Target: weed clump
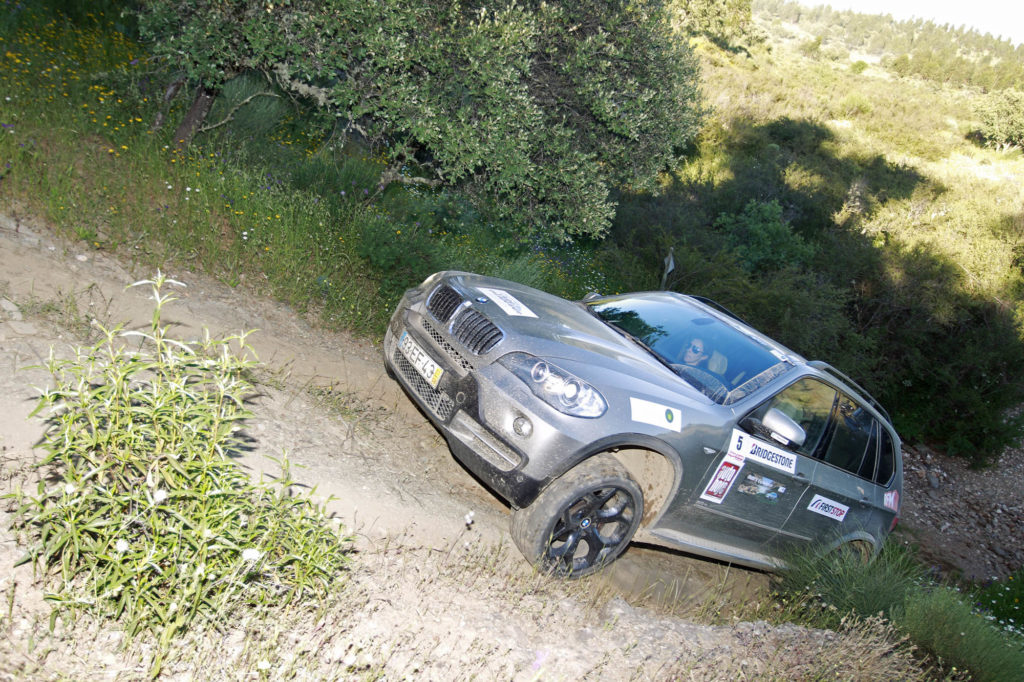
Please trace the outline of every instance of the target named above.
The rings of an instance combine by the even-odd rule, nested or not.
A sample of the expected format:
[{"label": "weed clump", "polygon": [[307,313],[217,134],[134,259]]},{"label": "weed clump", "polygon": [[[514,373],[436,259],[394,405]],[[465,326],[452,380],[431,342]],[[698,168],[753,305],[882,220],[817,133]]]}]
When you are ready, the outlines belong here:
[{"label": "weed clump", "polygon": [[148,632],[160,639],[153,672],[173,637],[198,622],[217,623],[244,605],[266,607],[323,595],[336,583],[347,560],[347,538],[306,495],[293,495],[286,459],[282,461],[283,475],[273,484],[254,481],[230,459],[246,445],[241,426],[250,413],[245,404],[254,391],[244,376],[256,364],[245,334],[185,343],[170,338],[161,318],[162,307],[175,298],[161,290],[177,282],[159,276],[136,284],[151,286],[156,306],[148,332],[100,328],[102,339],[93,347],[79,348],[71,359],[50,358],[46,365],[56,384],[43,392],[34,414],[45,414],[49,425],[40,446],[47,452],[38,464],[42,472],[35,494],[17,493],[17,525],[29,546],[22,563],[30,561],[51,581],[52,624],[59,615],[83,610],[121,620],[129,637]]}]

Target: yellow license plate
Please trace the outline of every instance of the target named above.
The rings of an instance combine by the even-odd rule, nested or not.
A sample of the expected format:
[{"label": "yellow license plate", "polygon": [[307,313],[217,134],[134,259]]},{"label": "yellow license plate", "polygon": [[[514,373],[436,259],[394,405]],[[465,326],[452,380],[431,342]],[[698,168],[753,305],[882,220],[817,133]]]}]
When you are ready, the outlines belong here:
[{"label": "yellow license plate", "polygon": [[415,341],[407,332],[403,332],[398,345],[403,355],[431,387],[436,388],[443,375],[444,371]]}]

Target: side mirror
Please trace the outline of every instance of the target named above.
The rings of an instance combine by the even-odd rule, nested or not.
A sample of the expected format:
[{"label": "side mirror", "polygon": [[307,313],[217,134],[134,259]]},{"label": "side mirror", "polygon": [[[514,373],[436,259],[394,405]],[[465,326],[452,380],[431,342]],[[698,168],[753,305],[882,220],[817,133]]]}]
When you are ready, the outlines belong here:
[{"label": "side mirror", "polygon": [[772,408],[767,411],[762,421],[762,426],[769,432],[772,439],[791,448],[798,448],[806,441],[806,434],[804,429],[791,418],[777,409]]}]

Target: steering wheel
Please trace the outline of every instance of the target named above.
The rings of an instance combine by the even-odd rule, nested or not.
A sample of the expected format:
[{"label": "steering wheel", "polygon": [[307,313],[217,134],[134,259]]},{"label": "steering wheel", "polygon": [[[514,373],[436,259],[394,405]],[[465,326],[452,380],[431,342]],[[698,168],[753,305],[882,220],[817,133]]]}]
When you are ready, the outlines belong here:
[{"label": "steering wheel", "polygon": [[724,382],[713,374],[705,370],[685,364],[673,364],[672,367],[676,372],[695,385],[703,393],[714,401],[719,402],[725,398],[729,392]]}]

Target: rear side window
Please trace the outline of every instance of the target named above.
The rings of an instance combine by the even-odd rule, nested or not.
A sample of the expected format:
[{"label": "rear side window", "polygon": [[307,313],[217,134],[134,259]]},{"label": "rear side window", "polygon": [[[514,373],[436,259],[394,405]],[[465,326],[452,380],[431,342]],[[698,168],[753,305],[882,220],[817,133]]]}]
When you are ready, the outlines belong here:
[{"label": "rear side window", "polygon": [[839,400],[833,437],[822,459],[828,463],[855,474],[861,475],[862,470],[866,470],[869,478],[874,469],[874,463],[878,445],[876,423],[872,416],[862,407],[847,396],[842,395]]},{"label": "rear side window", "polygon": [[894,473],[895,465],[895,445],[887,430],[881,427],[881,438],[879,460],[878,468],[874,480],[883,486],[888,485]]}]

